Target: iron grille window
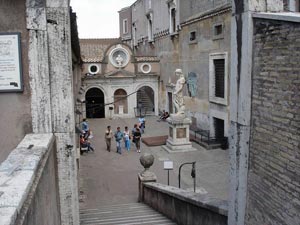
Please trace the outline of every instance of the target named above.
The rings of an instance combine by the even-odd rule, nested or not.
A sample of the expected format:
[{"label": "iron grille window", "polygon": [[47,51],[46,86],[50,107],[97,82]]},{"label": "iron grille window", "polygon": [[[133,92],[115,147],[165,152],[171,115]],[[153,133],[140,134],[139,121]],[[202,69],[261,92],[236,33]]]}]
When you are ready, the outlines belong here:
[{"label": "iron grille window", "polygon": [[176,11],[174,7],[171,11],[171,17],[172,25],[171,30],[172,28],[171,33],[177,32],[176,31]]},{"label": "iron grille window", "polygon": [[225,90],[224,92],[225,86],[225,60],[223,59],[216,59],[214,60],[215,76],[215,97],[225,98],[224,97],[224,96]]}]

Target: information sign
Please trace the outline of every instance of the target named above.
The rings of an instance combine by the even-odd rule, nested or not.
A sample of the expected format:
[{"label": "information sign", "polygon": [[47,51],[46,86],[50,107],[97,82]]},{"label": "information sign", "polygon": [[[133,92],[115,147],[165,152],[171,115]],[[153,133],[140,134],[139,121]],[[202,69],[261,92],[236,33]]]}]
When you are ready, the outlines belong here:
[{"label": "information sign", "polygon": [[14,92],[23,91],[22,76],[21,51],[20,42],[20,33],[0,33],[0,92]]}]

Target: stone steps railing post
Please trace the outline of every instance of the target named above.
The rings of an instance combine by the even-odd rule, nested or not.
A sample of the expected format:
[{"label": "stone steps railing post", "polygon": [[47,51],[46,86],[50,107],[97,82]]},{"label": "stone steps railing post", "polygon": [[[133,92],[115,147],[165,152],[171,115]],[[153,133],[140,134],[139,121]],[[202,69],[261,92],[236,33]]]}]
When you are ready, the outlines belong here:
[{"label": "stone steps railing post", "polygon": [[157,179],[156,175],[152,172],[149,171],[149,168],[153,165],[154,161],[154,157],[152,154],[144,153],[140,158],[140,162],[143,166],[144,167],[144,171],[140,173],[138,173],[138,177],[139,193],[138,200],[139,202],[143,202],[144,198],[144,194],[143,187],[144,183],[151,182],[156,182],[157,180]]}]

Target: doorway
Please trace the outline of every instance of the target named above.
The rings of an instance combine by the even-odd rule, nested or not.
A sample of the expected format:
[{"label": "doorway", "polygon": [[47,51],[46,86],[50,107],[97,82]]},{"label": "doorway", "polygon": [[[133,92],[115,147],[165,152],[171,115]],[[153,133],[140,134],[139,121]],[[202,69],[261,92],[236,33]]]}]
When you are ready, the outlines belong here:
[{"label": "doorway", "polygon": [[154,92],[152,88],[148,86],[142,86],[137,92],[137,109],[141,110],[142,108],[145,112],[145,114],[150,115],[152,115],[155,111],[154,96]]},{"label": "doorway", "polygon": [[214,124],[215,138],[218,141],[220,141],[224,139],[224,120],[217,118],[214,117],[213,120]]},{"label": "doorway", "polygon": [[104,94],[100,89],[96,88],[92,88],[88,90],[85,96],[86,102],[86,117],[89,118],[105,118],[105,109]]}]

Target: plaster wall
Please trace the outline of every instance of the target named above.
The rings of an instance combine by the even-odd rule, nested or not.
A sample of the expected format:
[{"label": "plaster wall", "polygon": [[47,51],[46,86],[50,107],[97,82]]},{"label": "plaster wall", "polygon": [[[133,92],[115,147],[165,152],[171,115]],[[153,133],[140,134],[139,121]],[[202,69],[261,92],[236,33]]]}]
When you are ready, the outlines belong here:
[{"label": "plaster wall", "polygon": [[216,1],[207,0],[197,1],[193,0],[193,1],[184,2],[184,4],[182,0],[180,3],[180,22],[183,22],[193,17],[198,14],[205,13],[212,10],[212,9],[219,8],[225,5],[229,5],[231,4],[231,0],[214,0]]},{"label": "plaster wall", "polygon": [[169,29],[169,10],[166,1],[162,0],[152,0],[151,3],[151,8],[148,9],[151,9],[153,12],[153,31],[154,35],[156,35],[160,32],[162,32]]},{"label": "plaster wall", "polygon": [[30,106],[31,102],[30,97],[31,94],[29,85],[28,64],[28,33],[26,29],[26,17],[25,2],[21,0],[16,0],[14,1],[1,1],[0,6],[0,33],[15,32],[21,32],[21,49],[23,85],[24,91],[19,93],[4,93],[0,92],[0,130],[2,131],[0,137],[1,148],[0,153],[0,164],[17,145],[27,133],[32,133],[31,118],[31,111]]},{"label": "plaster wall", "polygon": [[[137,45],[135,47],[137,54],[145,48],[147,48],[147,52],[143,52],[141,55],[147,54],[151,56],[156,54],[154,46],[148,43],[148,21],[146,15],[147,14],[151,13],[152,17],[152,21],[153,31],[154,38],[161,36],[168,33],[170,24],[169,14],[169,10],[166,1],[162,0],[152,0],[150,6],[148,1],[144,0],[140,0],[135,2],[132,6],[132,21],[136,24],[135,37],[136,41],[135,41]],[[153,47],[149,47],[149,45],[152,46]]]},{"label": "plaster wall", "polygon": [[[212,53],[222,53],[226,52],[230,59],[230,42],[231,22],[230,11],[212,16],[202,20],[182,26],[180,31],[177,36],[172,39],[168,36],[155,39],[154,44],[139,45],[137,49],[135,49],[137,55],[147,54],[150,55],[156,55],[160,60],[161,65],[160,88],[160,93],[159,110],[168,110],[168,101],[166,85],[177,82],[174,74],[175,68],[181,68],[186,76],[189,72],[193,72],[197,74],[197,92],[195,97],[189,97],[189,95],[186,86],[184,91],[185,95],[185,102],[188,115],[196,118],[198,126],[204,128],[210,128],[210,109],[226,114],[226,118],[228,118],[229,110],[229,101],[227,105],[213,103],[209,101],[209,55]],[[215,24],[219,24],[222,23],[224,31],[222,38],[214,38],[213,28]],[[196,41],[190,42],[190,31],[196,31],[197,35]],[[230,60],[228,60],[228,85],[229,87],[230,69]],[[227,124],[225,127],[229,128],[229,120],[227,119]],[[227,97],[229,100],[229,89],[228,87]],[[228,130],[224,133],[228,134]]]}]

